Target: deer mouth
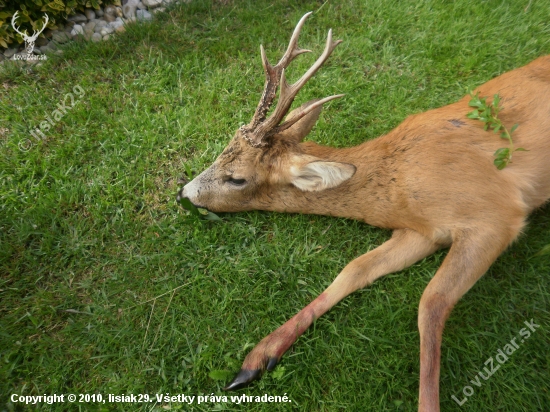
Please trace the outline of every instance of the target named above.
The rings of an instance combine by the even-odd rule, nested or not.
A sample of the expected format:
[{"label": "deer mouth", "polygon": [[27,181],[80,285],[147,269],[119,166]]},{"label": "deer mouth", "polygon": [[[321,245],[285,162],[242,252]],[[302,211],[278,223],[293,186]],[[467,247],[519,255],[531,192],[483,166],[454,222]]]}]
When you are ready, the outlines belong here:
[{"label": "deer mouth", "polygon": [[181,196],[181,190],[177,197],[179,204],[192,215],[210,221],[220,221],[222,220],[219,216],[207,209],[196,205],[191,202],[189,198]]},{"label": "deer mouth", "polygon": [[188,197],[184,197],[182,193],[184,189],[181,189],[178,193],[176,197],[177,202],[186,210],[191,212],[193,214],[198,215],[196,214],[205,215],[211,212],[210,211],[210,210],[202,206],[196,204],[191,201]]},{"label": "deer mouth", "polygon": [[[182,201],[181,200],[185,198],[183,195],[184,188],[182,187],[178,192],[176,198],[176,200],[178,203]],[[186,199],[188,199],[187,197]]]},{"label": "deer mouth", "polygon": [[205,208],[192,202],[189,198],[184,196],[183,193],[183,189],[182,189],[177,193],[176,200],[183,208],[187,210],[192,211],[196,210],[200,208],[205,210]]}]

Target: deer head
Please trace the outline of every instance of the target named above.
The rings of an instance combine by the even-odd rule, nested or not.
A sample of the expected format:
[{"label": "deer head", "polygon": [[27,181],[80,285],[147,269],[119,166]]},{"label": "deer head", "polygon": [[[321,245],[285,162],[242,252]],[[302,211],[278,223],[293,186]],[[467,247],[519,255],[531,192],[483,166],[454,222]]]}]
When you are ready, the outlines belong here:
[{"label": "deer head", "polygon": [[32,54],[35,46],[35,42],[40,34],[44,31],[48,23],[49,19],[48,15],[45,13],[44,23],[40,31],[33,30],[33,35],[29,36],[26,31],[22,33],[16,26],[16,21],[18,14],[17,10],[12,17],[12,25],[14,29],[17,33],[21,35],[27,46],[25,46],[27,54]]},{"label": "deer head", "polygon": [[[250,123],[239,128],[230,143],[212,165],[180,190],[177,199],[188,198],[194,205],[218,212],[229,212],[258,209],[263,210],[285,210],[285,199],[296,199],[308,192],[315,192],[336,187],[355,174],[355,165],[330,161],[304,153],[300,143],[315,125],[324,103],[344,95],[337,95],[310,101],[292,111],[281,124],[298,92],[324,63],[341,40],[332,41],[332,30],[329,30],[325,49],[319,58],[296,83],[289,85],[285,78],[285,70],[298,55],[311,51],[298,48],[298,39],[302,26],[311,12],[304,15],[296,26],[286,51],[275,67],[268,62],[263,46],[259,46],[266,79],[262,96]],[[279,89],[279,98],[273,112],[266,118],[268,112],[275,98],[277,89]]]}]

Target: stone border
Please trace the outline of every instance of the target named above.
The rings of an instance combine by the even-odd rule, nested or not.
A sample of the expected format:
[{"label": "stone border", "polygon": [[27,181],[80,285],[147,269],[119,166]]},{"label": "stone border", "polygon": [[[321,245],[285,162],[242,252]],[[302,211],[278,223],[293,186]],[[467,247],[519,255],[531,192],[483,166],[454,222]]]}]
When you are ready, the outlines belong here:
[{"label": "stone border", "polygon": [[45,59],[44,54],[48,53],[63,54],[59,46],[74,40],[84,40],[96,42],[107,41],[115,32],[124,32],[127,24],[137,21],[150,21],[155,13],[165,11],[165,6],[179,2],[188,3],[192,0],[122,0],[123,6],[108,5],[98,10],[92,9],[86,9],[83,14],[78,13],[69,17],[64,24],[59,24],[56,30],[45,29],[44,36],[36,40],[33,53],[35,58],[29,59],[24,48],[24,44],[5,49],[0,48],[0,65],[7,61],[27,62],[33,64]]}]

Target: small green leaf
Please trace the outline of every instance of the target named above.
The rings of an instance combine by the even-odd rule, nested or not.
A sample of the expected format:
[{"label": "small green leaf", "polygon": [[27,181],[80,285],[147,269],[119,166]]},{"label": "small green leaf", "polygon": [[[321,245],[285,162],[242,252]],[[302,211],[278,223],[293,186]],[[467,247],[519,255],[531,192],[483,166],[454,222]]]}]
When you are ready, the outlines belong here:
[{"label": "small green leaf", "polygon": [[212,212],[208,211],[207,215],[204,216],[205,219],[211,221],[223,221],[219,216]]},{"label": "small green leaf", "polygon": [[192,215],[198,216],[200,217],[201,215],[197,207],[194,205],[192,203],[188,198],[184,198],[180,200],[180,203],[184,209],[188,210]]},{"label": "small green leaf", "polygon": [[191,215],[210,221],[224,221],[214,213],[207,210],[203,208],[198,208],[194,205],[192,203],[188,198],[184,198],[179,201],[183,208],[189,211]]},{"label": "small green leaf", "polygon": [[474,111],[467,114],[467,117],[471,119],[477,119],[479,118],[479,114],[478,110],[474,110]]},{"label": "small green leaf", "polygon": [[499,149],[495,151],[494,156],[498,158],[503,157],[508,157],[509,155],[509,148],[499,148]]},{"label": "small green leaf", "polygon": [[548,244],[539,251],[535,256],[549,255],[550,253],[550,244]]},{"label": "small green leaf", "polygon": [[517,148],[513,151],[515,152],[516,151],[530,151],[524,148],[519,147],[521,148]]},{"label": "small green leaf", "polygon": [[510,149],[508,148],[499,148],[494,154],[495,158],[494,163],[496,167],[500,170],[501,170],[506,167],[510,160]]},{"label": "small green leaf", "polygon": [[510,131],[510,133],[512,133],[518,128],[519,124],[514,124]]},{"label": "small green leaf", "polygon": [[497,169],[501,170],[505,168],[508,162],[504,160],[496,159],[494,160],[494,164],[497,168]]},{"label": "small green leaf", "polygon": [[271,377],[276,380],[279,380],[283,378],[285,371],[285,367],[278,365],[272,373],[271,371]]},{"label": "small green leaf", "polygon": [[208,375],[211,379],[219,381],[223,381],[227,380],[232,377],[233,373],[231,371],[225,370],[211,370]]},{"label": "small green leaf", "polygon": [[469,106],[474,107],[480,107],[481,105],[481,103],[479,99],[476,94],[476,96],[473,96],[471,100],[468,102]]},{"label": "small green leaf", "polygon": [[495,94],[494,96],[493,103],[493,107],[498,108],[500,100],[500,98],[498,94]]}]

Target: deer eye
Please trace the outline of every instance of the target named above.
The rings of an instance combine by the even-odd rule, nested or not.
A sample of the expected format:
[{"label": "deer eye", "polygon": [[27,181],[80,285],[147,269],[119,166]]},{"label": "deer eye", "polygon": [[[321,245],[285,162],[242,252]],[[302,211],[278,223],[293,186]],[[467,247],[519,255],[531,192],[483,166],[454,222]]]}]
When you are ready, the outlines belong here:
[{"label": "deer eye", "polygon": [[246,180],[244,179],[237,179],[232,177],[228,177],[226,182],[232,184],[236,186],[241,186],[245,184],[246,182]]}]

